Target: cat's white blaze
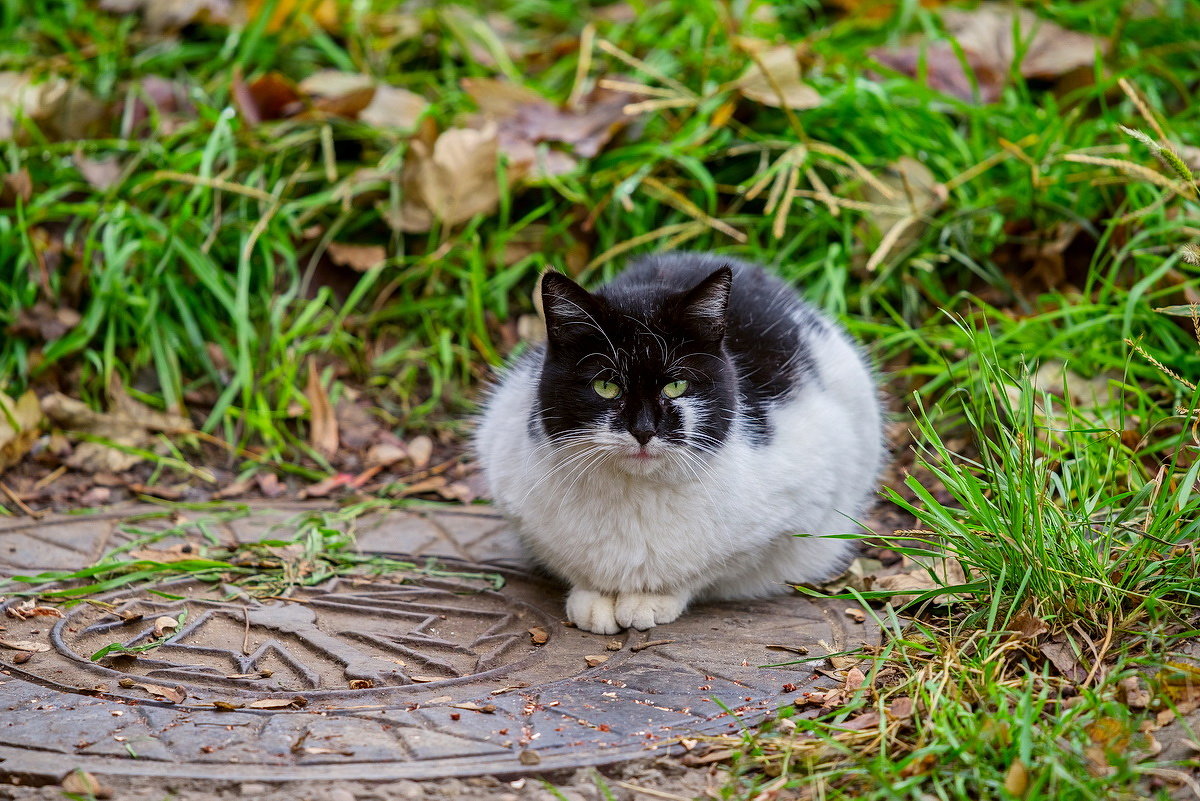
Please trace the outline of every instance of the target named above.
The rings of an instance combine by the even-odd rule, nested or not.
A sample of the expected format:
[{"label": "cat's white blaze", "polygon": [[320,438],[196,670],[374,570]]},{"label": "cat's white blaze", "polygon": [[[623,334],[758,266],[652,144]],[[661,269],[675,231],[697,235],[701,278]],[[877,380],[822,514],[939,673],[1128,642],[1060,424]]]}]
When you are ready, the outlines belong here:
[{"label": "cat's white blaze", "polygon": [[[581,628],[609,634],[628,624],[643,627],[673,620],[692,599],[757,598],[787,589],[789,584],[826,578],[850,558],[853,540],[834,537],[859,532],[855,522],[870,498],[883,454],[880,412],[874,382],[857,348],[829,324],[812,333],[816,373],[792,398],[770,411],[772,434],[769,444],[755,445],[737,426],[713,453],[672,454],[670,444],[657,443],[655,459],[631,459],[628,447],[605,437],[602,447],[613,449],[582,469],[577,447],[559,450],[528,426],[540,364],[528,358],[515,365],[490,399],[476,435],[476,446],[496,505],[514,521],[518,535],[536,558],[572,584],[569,615]],[[685,396],[678,403],[687,431],[693,431],[698,414]]]}]

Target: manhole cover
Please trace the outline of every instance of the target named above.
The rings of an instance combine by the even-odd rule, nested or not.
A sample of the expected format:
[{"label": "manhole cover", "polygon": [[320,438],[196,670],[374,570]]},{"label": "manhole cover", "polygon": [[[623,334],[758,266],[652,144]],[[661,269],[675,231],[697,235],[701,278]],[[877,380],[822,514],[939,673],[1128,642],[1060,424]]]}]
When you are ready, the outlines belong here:
[{"label": "manhole cover", "polygon": [[[161,589],[166,595],[125,589],[67,610],[65,618],[2,619],[4,640],[49,644],[50,650],[28,654],[0,647],[0,779],[55,780],[73,768],[112,774],[256,780],[433,778],[457,775],[512,774],[614,762],[670,747],[682,736],[733,731],[760,718],[805,690],[834,684],[806,663],[765,667],[795,657],[768,646],[783,645],[817,656],[878,640],[878,631],[844,616],[845,603],[821,603],[798,597],[694,607],[676,623],[648,631],[601,637],[562,625],[562,589],[524,572],[502,569],[507,584],[499,590],[469,579],[339,580],[295,592],[289,599],[238,597],[221,586],[185,581]],[[113,642],[133,649],[152,638],[155,619],[185,614],[174,641],[135,656],[90,657]],[[497,571],[495,566],[457,563],[456,571]]]}]

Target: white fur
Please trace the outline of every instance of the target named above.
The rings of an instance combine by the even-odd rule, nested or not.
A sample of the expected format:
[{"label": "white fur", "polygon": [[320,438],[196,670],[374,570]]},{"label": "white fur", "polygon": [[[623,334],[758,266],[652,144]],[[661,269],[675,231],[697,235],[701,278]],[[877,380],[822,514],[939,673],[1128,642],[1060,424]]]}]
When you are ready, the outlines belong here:
[{"label": "white fur", "polygon": [[[873,379],[856,347],[829,323],[826,330],[811,333],[819,381],[810,376],[797,395],[771,413],[773,433],[769,444],[755,446],[736,428],[715,452],[681,456],[655,438],[648,449],[660,457],[646,461],[628,458],[637,446],[631,435],[596,431],[597,441],[558,447],[529,424],[541,358],[520,361],[504,377],[485,408],[475,444],[493,496],[535,558],[572,585],[566,612],[578,627],[605,635],[630,626],[641,629],[673,621],[692,600],[760,597],[786,590],[789,584],[826,578],[844,564],[852,552],[852,540],[828,537],[860,532],[854,522],[873,491],[883,452],[880,411]],[[679,400],[685,424],[696,414],[685,397]]]}]

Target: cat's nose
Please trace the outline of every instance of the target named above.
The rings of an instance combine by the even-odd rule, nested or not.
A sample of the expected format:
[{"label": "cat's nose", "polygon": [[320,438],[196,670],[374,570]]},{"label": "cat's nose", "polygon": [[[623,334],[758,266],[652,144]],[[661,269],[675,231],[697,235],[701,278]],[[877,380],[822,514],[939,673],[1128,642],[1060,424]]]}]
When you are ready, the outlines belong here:
[{"label": "cat's nose", "polygon": [[654,429],[646,428],[636,427],[630,429],[630,432],[638,442],[640,445],[645,446],[655,434]]}]

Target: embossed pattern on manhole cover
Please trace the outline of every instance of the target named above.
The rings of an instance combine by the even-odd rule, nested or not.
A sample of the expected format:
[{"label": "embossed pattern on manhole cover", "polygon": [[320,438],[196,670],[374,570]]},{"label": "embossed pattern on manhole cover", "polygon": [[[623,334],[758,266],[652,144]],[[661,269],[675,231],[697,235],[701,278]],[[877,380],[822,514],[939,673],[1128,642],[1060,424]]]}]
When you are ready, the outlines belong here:
[{"label": "embossed pattern on manhole cover", "polygon": [[[6,640],[44,643],[50,650],[36,652],[0,651],[0,776],[56,778],[76,767],[99,773],[206,778],[215,774],[235,779],[424,778],[491,773],[501,775],[613,762],[674,745],[680,737],[737,730],[817,685],[832,685],[807,663],[763,667],[795,658],[767,646],[786,645],[818,656],[877,640],[877,630],[848,621],[842,604],[821,603],[798,597],[697,606],[671,625],[611,637],[584,632],[562,624],[562,588],[521,570],[453,560],[485,546],[504,563],[508,558],[492,537],[500,521],[487,515],[444,515],[433,521],[407,513],[388,513],[372,525],[372,546],[381,551],[440,557],[457,571],[500,571],[507,580],[502,590],[465,578],[338,579],[279,598],[255,600],[219,585],[184,580],[163,588],[170,598],[140,590],[117,590],[92,603],[73,606],[63,618],[3,619]],[[91,656],[113,642],[132,648],[149,641],[156,619],[187,613],[171,642],[137,655]]]}]

